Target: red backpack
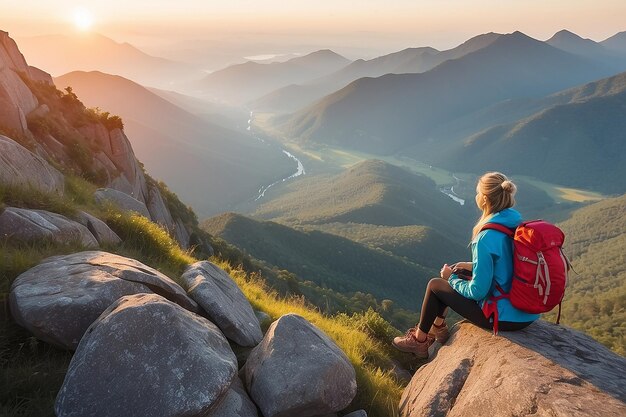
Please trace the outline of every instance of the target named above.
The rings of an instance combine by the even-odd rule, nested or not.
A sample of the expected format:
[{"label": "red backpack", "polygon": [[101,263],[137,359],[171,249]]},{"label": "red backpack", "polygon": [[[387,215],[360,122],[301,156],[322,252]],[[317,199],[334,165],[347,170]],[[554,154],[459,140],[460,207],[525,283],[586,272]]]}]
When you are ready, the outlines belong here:
[{"label": "red backpack", "polygon": [[562,251],[562,247],[564,240],[564,233],[557,227],[542,220],[534,220],[521,223],[515,230],[496,223],[486,223],[481,230],[490,229],[500,231],[513,239],[513,276],[511,289],[509,293],[505,293],[499,285],[495,286],[501,295],[491,297],[483,304],[483,311],[486,317],[494,316],[494,333],[497,334],[498,326],[497,299],[508,298],[513,306],[522,311],[535,314],[548,312],[558,305],[557,325],[560,321],[561,305],[568,279],[569,263]]}]

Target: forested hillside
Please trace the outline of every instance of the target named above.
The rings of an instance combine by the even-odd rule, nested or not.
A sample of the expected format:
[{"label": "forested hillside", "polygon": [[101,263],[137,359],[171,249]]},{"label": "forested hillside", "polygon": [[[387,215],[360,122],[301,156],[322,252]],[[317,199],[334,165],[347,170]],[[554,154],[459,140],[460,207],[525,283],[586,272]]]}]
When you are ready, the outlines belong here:
[{"label": "forested hillside", "polygon": [[379,300],[390,299],[406,309],[416,309],[416,300],[421,296],[429,279],[437,273],[434,269],[426,268],[400,257],[356,243],[348,239],[314,230],[308,231],[298,231],[283,225],[268,221],[257,221],[233,213],[229,213],[206,220],[202,224],[202,228],[209,233],[222,238],[257,259],[261,259],[269,264],[296,274],[301,281],[312,281],[317,285],[344,294],[349,297],[358,292],[370,293]]},{"label": "forested hillside", "polygon": [[[451,167],[463,164],[468,171],[499,170],[514,174],[532,175],[538,178],[549,178],[552,182],[578,188],[591,189],[607,193],[622,193],[626,190],[624,181],[613,181],[615,177],[623,178],[626,174],[626,167],[620,161],[626,150],[626,94],[622,77],[621,88],[614,84],[604,94],[596,90],[590,91],[587,97],[574,99],[569,103],[554,106],[511,124],[492,127],[467,139],[464,145],[437,159],[442,166]],[[586,89],[579,89],[581,96]]]},{"label": "forested hillside", "polygon": [[353,166],[340,174],[307,178],[289,186],[284,194],[261,205],[253,215],[292,225],[336,223],[358,223],[389,226],[422,225],[431,227],[440,233],[462,240],[467,239],[472,218],[476,215],[472,208],[454,203],[438,190],[434,182],[426,177],[378,160],[368,160]]},{"label": "forested hillside", "polygon": [[570,281],[563,304],[562,322],[585,332],[620,354],[626,356],[626,194],[620,197],[603,201],[578,210],[570,219],[560,224],[566,235],[566,239],[564,248],[572,263],[575,271],[570,273]]}]

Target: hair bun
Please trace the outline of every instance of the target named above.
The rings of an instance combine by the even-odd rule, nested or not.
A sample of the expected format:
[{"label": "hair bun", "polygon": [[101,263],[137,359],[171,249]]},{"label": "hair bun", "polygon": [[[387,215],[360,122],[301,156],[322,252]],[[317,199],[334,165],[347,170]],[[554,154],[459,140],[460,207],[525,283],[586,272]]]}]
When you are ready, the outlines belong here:
[{"label": "hair bun", "polygon": [[515,184],[511,181],[510,180],[506,180],[501,183],[501,186],[503,190],[512,194],[516,192],[516,188]]}]

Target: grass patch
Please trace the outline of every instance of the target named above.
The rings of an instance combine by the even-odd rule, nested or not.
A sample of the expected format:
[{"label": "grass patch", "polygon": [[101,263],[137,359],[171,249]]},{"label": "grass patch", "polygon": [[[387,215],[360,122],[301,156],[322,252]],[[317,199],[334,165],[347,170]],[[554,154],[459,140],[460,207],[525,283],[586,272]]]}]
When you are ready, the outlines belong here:
[{"label": "grass patch", "polygon": [[599,201],[604,199],[605,197],[598,193],[594,192],[564,187],[554,187],[560,193],[558,197],[563,200],[575,202],[580,202]]},{"label": "grass patch", "polygon": [[61,350],[38,340],[12,321],[0,320],[0,369],[2,370],[0,380],[0,416],[54,416],[53,408],[55,399],[63,381],[72,356],[71,352]]},{"label": "grass patch", "polygon": [[171,238],[163,227],[134,212],[124,212],[109,210],[103,220],[119,235],[123,242],[120,252],[133,255],[137,259],[159,270],[177,281],[184,270],[189,264],[196,262],[189,252],[182,250],[175,240]]},{"label": "grass patch", "polygon": [[0,202],[6,206],[44,210],[53,212],[70,217],[76,216],[77,212],[75,205],[63,197],[57,194],[43,192],[31,186],[27,187],[10,185],[8,184],[0,183]]},{"label": "grass patch", "polygon": [[600,193],[585,190],[565,187],[541,181],[530,177],[517,175],[516,177],[524,180],[534,186],[544,191],[553,198],[556,203],[598,201],[608,198]]}]

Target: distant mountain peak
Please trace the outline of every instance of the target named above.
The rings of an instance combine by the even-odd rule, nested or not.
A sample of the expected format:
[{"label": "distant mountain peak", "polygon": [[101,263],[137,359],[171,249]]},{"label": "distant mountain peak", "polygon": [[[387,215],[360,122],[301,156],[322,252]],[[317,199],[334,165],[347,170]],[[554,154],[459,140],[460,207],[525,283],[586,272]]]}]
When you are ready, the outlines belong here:
[{"label": "distant mountain peak", "polygon": [[329,49],[323,49],[316,51],[312,52],[303,56],[293,58],[287,61],[292,63],[305,62],[313,60],[323,60],[344,61],[349,62],[349,60],[341,55]]},{"label": "distant mountain peak", "polygon": [[545,42],[549,43],[557,41],[559,42],[568,41],[590,41],[589,39],[585,39],[577,34],[565,29],[564,29],[554,34],[549,40]]},{"label": "distant mountain peak", "polygon": [[537,40],[520,31],[515,31],[512,33],[503,35],[500,37],[506,37],[514,39],[529,39],[535,41]]},{"label": "distant mountain peak", "polygon": [[626,31],[622,31],[617,33],[601,42],[602,45],[610,49],[626,52]]}]

